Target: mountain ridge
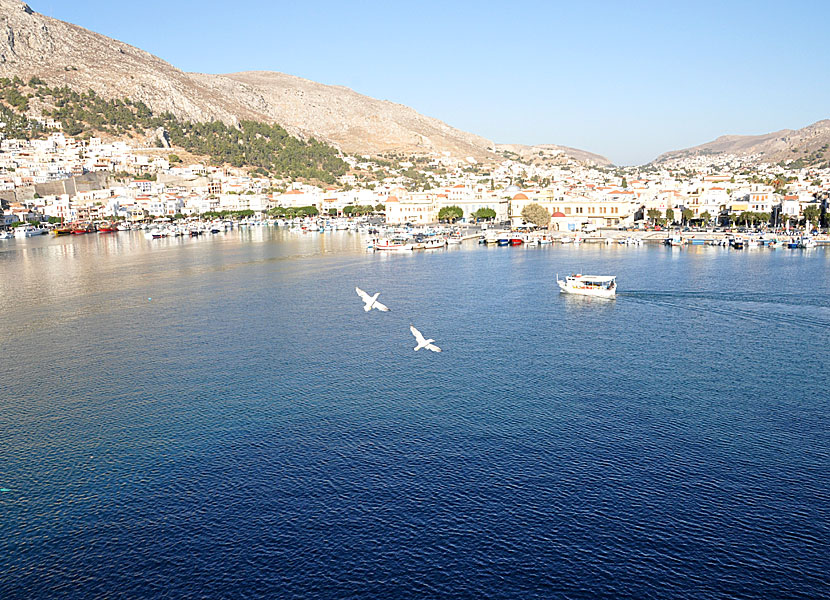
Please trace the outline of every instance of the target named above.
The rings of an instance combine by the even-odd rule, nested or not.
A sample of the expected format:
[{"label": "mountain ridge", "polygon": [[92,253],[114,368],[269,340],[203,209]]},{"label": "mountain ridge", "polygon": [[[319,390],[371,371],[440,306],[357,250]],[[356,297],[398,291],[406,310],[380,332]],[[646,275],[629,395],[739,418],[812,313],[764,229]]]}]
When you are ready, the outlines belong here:
[{"label": "mountain ridge", "polygon": [[[332,86],[277,72],[249,71],[226,74],[189,73],[144,50],[75,25],[37,13],[21,0],[0,0],[0,76],[40,77],[51,86],[67,86],[80,92],[90,89],[107,99],[128,97],[144,103],[158,113],[169,111],[177,117],[198,122],[220,120],[230,125],[249,120],[279,124],[293,135],[306,139],[314,137],[350,153],[375,155],[387,153],[419,154],[449,152],[460,158],[494,159],[494,143],[484,137],[457,129],[438,119],[428,117],[405,105],[369,97],[343,86]],[[565,149],[577,158],[583,151]]]},{"label": "mountain ridge", "polygon": [[810,163],[820,163],[825,160],[830,160],[830,119],[823,119],[797,130],[783,129],[765,134],[751,135],[737,135],[731,134],[723,135],[709,142],[688,148],[666,152],[654,159],[652,163],[657,164],[670,160],[709,154],[733,154],[739,156],[748,156],[757,155],[757,162],[769,162],[773,163],[800,160]]}]

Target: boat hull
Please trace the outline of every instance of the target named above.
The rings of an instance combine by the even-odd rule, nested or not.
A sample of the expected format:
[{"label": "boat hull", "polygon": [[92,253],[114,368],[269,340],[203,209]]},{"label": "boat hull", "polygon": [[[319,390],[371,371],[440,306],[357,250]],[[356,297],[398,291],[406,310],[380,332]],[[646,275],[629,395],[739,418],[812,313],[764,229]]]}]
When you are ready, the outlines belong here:
[{"label": "boat hull", "polygon": [[601,289],[568,287],[564,281],[558,281],[560,292],[568,294],[604,298],[615,298],[615,289]]}]

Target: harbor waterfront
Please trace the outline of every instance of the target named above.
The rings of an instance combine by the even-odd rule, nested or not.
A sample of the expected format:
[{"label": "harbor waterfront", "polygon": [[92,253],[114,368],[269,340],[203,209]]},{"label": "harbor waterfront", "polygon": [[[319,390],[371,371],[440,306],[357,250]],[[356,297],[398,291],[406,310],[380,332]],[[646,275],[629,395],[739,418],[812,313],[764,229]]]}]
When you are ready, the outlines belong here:
[{"label": "harbor waterfront", "polygon": [[[830,248],[782,249],[588,243],[503,247],[467,241],[427,252],[366,252],[367,236],[348,231],[302,233],[262,225],[195,237],[148,238],[142,230],[0,241],[0,353],[4,359],[0,411],[0,598],[91,597],[440,598],[820,598],[830,596],[830,514],[828,392],[830,325]],[[615,300],[559,293],[556,273],[596,273],[616,276]],[[442,352],[413,352],[412,323],[439,342]],[[354,287],[379,294],[391,312],[365,311]]]}]

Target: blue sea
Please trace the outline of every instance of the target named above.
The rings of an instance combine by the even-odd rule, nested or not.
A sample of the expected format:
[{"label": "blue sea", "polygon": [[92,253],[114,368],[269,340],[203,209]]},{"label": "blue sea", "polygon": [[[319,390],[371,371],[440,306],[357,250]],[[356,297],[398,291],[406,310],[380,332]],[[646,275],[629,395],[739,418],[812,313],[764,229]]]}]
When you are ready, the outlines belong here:
[{"label": "blue sea", "polygon": [[[392,256],[366,253],[357,235],[346,232],[304,235],[253,227],[207,238],[148,240],[136,233],[0,241],[0,598],[174,598],[769,599],[830,598],[830,250],[572,246],[492,248],[469,243],[444,250]],[[554,279],[571,272],[617,275],[620,295],[611,301],[560,295]],[[364,312],[354,286],[379,295],[392,312]],[[411,323],[442,348],[443,353],[414,352]]]}]

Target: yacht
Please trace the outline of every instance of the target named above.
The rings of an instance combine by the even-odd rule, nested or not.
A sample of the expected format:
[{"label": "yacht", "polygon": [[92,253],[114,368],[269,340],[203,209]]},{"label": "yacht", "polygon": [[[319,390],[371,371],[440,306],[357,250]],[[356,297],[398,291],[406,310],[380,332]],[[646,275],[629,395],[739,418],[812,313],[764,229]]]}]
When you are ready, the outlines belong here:
[{"label": "yacht", "polygon": [[616,276],[608,276],[573,274],[565,277],[565,280],[560,280],[557,274],[557,282],[560,288],[561,292],[566,293],[598,297],[607,298],[611,298],[615,297],[616,289]]}]

